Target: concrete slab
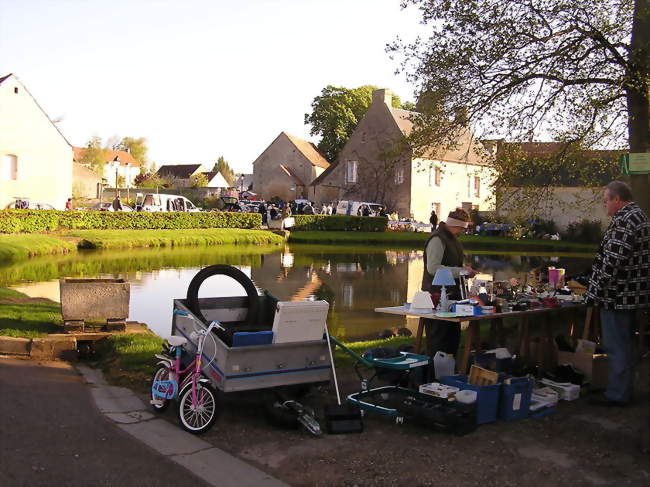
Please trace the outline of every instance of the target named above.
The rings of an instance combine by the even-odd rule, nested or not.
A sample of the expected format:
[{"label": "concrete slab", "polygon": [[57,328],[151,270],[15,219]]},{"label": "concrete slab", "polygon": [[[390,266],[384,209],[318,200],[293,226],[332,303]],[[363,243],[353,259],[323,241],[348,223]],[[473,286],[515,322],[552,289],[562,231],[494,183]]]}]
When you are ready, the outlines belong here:
[{"label": "concrete slab", "polygon": [[75,366],[77,370],[83,377],[87,383],[93,384],[98,386],[103,385],[107,385],[101,370],[91,368],[83,364],[77,363]]},{"label": "concrete slab", "polygon": [[124,413],[134,411],[142,411],[146,410],[144,403],[130,390],[125,388],[112,386],[104,386],[91,389],[91,393],[100,411],[107,413]]},{"label": "concrete slab", "polygon": [[130,424],[153,419],[155,416],[151,413],[143,411],[135,411],[127,413],[104,413],[108,418],[117,423],[126,424]]},{"label": "concrete slab", "polygon": [[15,355],[21,355],[28,356],[30,353],[31,339],[10,337],[6,336],[2,336],[0,339],[0,354]]},{"label": "concrete slab", "polygon": [[289,487],[287,484],[233,456],[216,448],[212,448],[192,454],[172,456],[171,459],[181,465],[186,467],[196,475],[207,482],[216,487]]},{"label": "concrete slab", "polygon": [[210,444],[182,430],[179,426],[173,425],[162,419],[154,419],[156,420],[131,424],[118,424],[119,427],[139,440],[153,448],[164,455],[184,455],[193,453],[210,448]]},{"label": "concrete slab", "polygon": [[63,358],[67,358],[76,357],[76,353],[77,343],[75,338],[71,337],[53,340],[49,338],[34,338],[31,343],[30,356],[35,359],[46,360],[53,360]]}]

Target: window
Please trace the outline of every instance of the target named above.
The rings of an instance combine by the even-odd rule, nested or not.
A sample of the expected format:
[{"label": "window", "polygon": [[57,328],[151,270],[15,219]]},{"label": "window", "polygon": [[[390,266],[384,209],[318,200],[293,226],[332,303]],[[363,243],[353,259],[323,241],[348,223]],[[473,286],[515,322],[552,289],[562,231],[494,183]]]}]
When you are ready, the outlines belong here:
[{"label": "window", "polygon": [[395,184],[399,185],[403,183],[404,181],[404,168],[399,166],[396,170],[395,175]]},{"label": "window", "polygon": [[19,90],[18,87],[14,87],[14,93],[17,94],[18,94]]},{"label": "window", "polygon": [[17,180],[17,156],[9,154],[3,157],[0,177],[4,180]]},{"label": "window", "polygon": [[480,178],[479,176],[475,176],[474,179],[474,196],[478,198],[480,197]]},{"label": "window", "polygon": [[432,186],[440,186],[441,184],[441,168],[437,167],[432,167],[430,168],[429,179],[429,185]]},{"label": "window", "polygon": [[347,161],[346,164],[346,174],[345,181],[347,184],[356,183],[357,181],[357,161]]}]

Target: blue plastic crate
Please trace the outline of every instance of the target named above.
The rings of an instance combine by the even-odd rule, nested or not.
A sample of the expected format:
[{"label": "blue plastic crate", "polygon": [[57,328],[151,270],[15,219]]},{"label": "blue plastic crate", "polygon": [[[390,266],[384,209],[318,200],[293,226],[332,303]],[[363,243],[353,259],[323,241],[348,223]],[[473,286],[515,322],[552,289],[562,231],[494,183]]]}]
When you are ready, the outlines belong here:
[{"label": "blue plastic crate", "polygon": [[256,332],[234,332],[232,342],[232,347],[238,347],[258,345],[267,345],[272,343],[273,337],[273,331],[260,331]]},{"label": "blue plastic crate", "polygon": [[459,374],[440,378],[441,383],[447,385],[457,387],[462,390],[472,390],[477,392],[477,402],[476,406],[477,424],[487,423],[496,421],[497,415],[501,384],[485,386],[476,386],[468,383],[468,376]]},{"label": "blue plastic crate", "polygon": [[509,377],[510,383],[503,382],[501,385],[501,395],[499,403],[499,418],[507,421],[519,419],[524,419],[528,417],[533,387],[533,379],[526,377]]}]

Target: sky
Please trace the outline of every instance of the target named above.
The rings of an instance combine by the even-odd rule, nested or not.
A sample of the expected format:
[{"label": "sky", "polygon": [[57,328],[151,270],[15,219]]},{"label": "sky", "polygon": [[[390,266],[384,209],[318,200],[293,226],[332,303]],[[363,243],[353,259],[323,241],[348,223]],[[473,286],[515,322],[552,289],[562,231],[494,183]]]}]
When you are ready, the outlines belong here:
[{"label": "sky", "polygon": [[393,90],[404,100],[413,100],[413,87],[408,84],[404,74],[394,74],[400,62],[390,59],[384,48],[398,36],[409,40],[421,29],[417,9],[400,9],[400,0],[173,0],[0,0],[0,77],[13,72],[52,119],[62,119],[57,126],[73,146],[84,146],[94,134],[105,140],[115,135],[147,138],[150,159],[158,164],[213,163],[222,154],[236,172],[252,172],[252,163],[282,131],[315,142],[303,120],[313,100],[326,85],[353,87],[369,84]]}]

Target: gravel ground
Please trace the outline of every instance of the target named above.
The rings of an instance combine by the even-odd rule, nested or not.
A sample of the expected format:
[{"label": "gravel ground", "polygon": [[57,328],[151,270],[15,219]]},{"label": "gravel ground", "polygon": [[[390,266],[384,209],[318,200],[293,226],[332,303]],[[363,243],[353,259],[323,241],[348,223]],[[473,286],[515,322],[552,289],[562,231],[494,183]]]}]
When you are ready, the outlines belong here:
[{"label": "gravel ground", "polygon": [[[649,364],[648,358],[640,364],[637,376],[637,395],[634,403],[626,408],[600,408],[589,405],[586,398],[571,402],[561,402],[555,414],[540,418],[480,425],[474,433],[459,437],[412,424],[397,425],[387,417],[371,415],[364,419],[365,431],[361,434],[311,436],[305,430],[283,430],[268,424],[257,393],[232,393],[224,396],[224,411],[214,427],[202,437],[220,448],[252,463],[294,486],[431,486],[435,485],[532,486],[650,485],[650,456],[643,452],[640,441],[642,430],[647,435],[649,426],[650,398],[648,391]],[[335,403],[335,396],[329,388],[312,390],[304,399],[304,403],[316,406]],[[343,393],[358,391],[358,382],[350,372],[341,378]],[[165,415],[170,421],[176,421],[171,407]]]}]

